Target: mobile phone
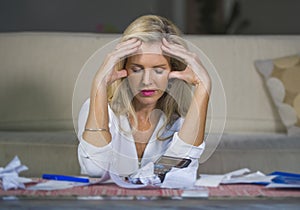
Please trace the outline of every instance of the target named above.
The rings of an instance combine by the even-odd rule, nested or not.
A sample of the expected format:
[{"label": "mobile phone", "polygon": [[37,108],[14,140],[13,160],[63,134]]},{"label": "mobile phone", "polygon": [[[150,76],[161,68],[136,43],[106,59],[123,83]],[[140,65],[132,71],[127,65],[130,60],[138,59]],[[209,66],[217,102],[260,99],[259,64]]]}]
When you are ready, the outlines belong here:
[{"label": "mobile phone", "polygon": [[191,159],[174,157],[168,156],[161,156],[154,164],[154,174],[155,174],[160,178],[161,182],[163,182],[166,174],[167,173],[172,169],[172,167],[180,168],[184,168],[188,166],[191,162]]}]

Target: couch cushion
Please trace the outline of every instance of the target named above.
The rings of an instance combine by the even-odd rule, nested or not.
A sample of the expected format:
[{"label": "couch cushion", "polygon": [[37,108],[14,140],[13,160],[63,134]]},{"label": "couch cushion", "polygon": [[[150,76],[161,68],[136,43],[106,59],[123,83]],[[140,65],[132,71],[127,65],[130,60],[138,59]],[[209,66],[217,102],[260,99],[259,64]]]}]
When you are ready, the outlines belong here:
[{"label": "couch cushion", "polygon": [[[199,173],[215,173],[220,174],[225,173],[241,168],[248,167],[252,172],[257,170],[268,173],[278,170],[300,173],[299,163],[300,155],[300,141],[299,137],[290,137],[284,134],[224,134],[216,150],[209,159],[203,163],[200,159]],[[22,176],[31,177],[39,177],[44,173],[54,173],[72,175],[80,175],[80,170],[77,157],[77,149],[78,141],[74,132],[0,132],[0,167],[4,166],[17,154],[22,163],[28,166],[29,170],[21,173]]]},{"label": "couch cushion", "polygon": [[285,134],[263,133],[265,134],[231,134],[225,133],[222,137],[221,141],[216,150],[209,159],[199,166],[199,173],[212,173],[221,174],[242,168],[248,168],[252,171],[260,171],[267,174],[276,171],[285,171],[289,172],[300,173],[299,161],[300,157],[300,138],[296,136],[289,136]]},{"label": "couch cushion", "polygon": [[75,175],[79,175],[80,171],[77,156],[77,149],[78,141],[74,132],[65,131],[51,132],[6,132],[0,131],[0,167],[5,166],[8,162],[12,160],[14,156],[18,156],[21,162],[29,168],[27,171],[21,173],[22,176],[33,177],[40,177],[44,173],[51,173]]},{"label": "couch cushion", "polygon": [[287,130],[289,135],[300,135],[300,85],[299,81],[300,75],[300,54],[295,55],[291,55],[278,58],[263,60],[259,60],[255,62],[255,64],[259,72],[263,75],[268,89],[270,93],[273,100],[274,104],[278,110],[280,117]]}]

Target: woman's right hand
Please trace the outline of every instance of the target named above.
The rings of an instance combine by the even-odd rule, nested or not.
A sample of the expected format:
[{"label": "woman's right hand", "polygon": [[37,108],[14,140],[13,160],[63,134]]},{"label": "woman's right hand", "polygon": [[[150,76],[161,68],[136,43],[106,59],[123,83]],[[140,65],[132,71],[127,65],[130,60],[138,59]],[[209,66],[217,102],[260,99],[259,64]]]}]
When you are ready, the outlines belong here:
[{"label": "woman's right hand", "polygon": [[[136,53],[142,43],[139,39],[133,38],[120,43],[119,43],[113,51],[107,55],[103,63],[96,74],[95,81],[97,84],[102,83],[101,79],[105,79],[104,80],[104,84],[103,85],[107,86],[111,84],[115,81],[122,78],[127,76],[127,71],[124,69],[118,69],[116,68],[116,64],[125,58],[132,54]],[[103,73],[106,73],[104,72],[108,72],[106,76],[103,78]]]}]

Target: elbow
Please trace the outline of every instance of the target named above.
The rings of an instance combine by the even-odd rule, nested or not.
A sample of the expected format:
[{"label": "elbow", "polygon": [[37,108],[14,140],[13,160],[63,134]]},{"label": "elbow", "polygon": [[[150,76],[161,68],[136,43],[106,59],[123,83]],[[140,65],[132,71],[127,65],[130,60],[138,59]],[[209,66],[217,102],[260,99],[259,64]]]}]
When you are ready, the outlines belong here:
[{"label": "elbow", "polygon": [[81,172],[81,174],[86,175],[93,177],[100,177],[104,175],[107,170],[105,167],[106,166],[100,166],[92,160],[87,157],[79,157],[79,161]]}]

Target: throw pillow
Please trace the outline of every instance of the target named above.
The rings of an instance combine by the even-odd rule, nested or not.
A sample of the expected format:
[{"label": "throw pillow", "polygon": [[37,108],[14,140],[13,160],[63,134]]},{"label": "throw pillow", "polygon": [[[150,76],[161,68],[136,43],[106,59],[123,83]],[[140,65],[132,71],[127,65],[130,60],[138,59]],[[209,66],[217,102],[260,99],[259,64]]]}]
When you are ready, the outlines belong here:
[{"label": "throw pillow", "polygon": [[263,60],[258,60],[254,63],[259,72],[263,75],[268,89],[270,93],[274,103],[278,110],[279,115],[283,123],[287,129],[288,135],[300,135],[300,55],[291,55],[287,56],[273,59]]}]

